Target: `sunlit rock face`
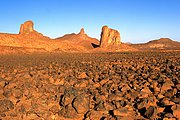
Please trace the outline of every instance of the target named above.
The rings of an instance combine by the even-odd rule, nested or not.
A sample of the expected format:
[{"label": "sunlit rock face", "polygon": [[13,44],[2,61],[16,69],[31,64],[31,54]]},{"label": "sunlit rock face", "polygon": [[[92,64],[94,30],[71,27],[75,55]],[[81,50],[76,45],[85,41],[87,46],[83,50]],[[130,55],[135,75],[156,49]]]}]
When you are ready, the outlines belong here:
[{"label": "sunlit rock face", "polygon": [[102,29],[100,43],[100,47],[104,48],[105,47],[109,46],[110,45],[119,45],[121,42],[120,33],[116,30],[109,28],[107,27],[109,26],[103,26]]},{"label": "sunlit rock face", "polygon": [[80,32],[79,33],[80,35],[84,35],[85,33],[84,28],[81,28]]},{"label": "sunlit rock face", "polygon": [[28,34],[34,31],[34,23],[31,21],[27,21],[23,24],[21,24],[20,30],[19,34]]},{"label": "sunlit rock face", "polygon": [[86,33],[84,29],[85,28],[81,28],[80,32],[77,34],[77,38],[78,36],[80,40],[81,39],[85,40],[89,39],[89,37]]}]

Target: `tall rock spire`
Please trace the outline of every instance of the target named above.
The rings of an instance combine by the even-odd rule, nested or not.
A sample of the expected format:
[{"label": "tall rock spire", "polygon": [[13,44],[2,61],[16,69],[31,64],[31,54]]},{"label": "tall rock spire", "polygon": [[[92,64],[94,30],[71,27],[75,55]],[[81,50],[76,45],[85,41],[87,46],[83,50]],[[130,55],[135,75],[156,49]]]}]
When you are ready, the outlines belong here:
[{"label": "tall rock spire", "polygon": [[116,30],[109,28],[107,27],[109,26],[103,26],[102,29],[100,43],[100,47],[104,48],[110,45],[117,45],[121,43],[120,33]]},{"label": "tall rock spire", "polygon": [[79,33],[80,35],[84,35],[85,33],[84,28],[81,28],[80,32]]}]

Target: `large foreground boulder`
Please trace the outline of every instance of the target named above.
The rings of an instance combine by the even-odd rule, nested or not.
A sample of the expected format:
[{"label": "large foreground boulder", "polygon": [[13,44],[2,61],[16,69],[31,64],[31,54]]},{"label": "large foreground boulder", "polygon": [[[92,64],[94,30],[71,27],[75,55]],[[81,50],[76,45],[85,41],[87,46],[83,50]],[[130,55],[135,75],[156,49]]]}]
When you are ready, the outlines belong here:
[{"label": "large foreground boulder", "polygon": [[116,30],[109,28],[107,27],[109,26],[103,26],[101,34],[100,45],[100,47],[104,48],[109,46],[112,45],[119,45],[121,42],[120,33]]}]

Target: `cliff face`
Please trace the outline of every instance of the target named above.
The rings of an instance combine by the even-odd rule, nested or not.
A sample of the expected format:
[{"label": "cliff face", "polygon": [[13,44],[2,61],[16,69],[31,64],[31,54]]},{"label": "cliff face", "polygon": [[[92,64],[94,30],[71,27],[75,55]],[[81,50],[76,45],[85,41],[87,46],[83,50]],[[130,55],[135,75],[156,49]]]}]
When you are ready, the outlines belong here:
[{"label": "cliff face", "polygon": [[20,34],[28,34],[35,31],[34,28],[34,23],[31,21],[27,21],[23,24],[21,24],[20,29],[19,35]]},{"label": "cliff face", "polygon": [[49,44],[50,38],[45,36],[42,36],[44,35],[40,33],[35,30],[34,29],[34,23],[31,21],[26,21],[25,23],[21,24],[19,34],[13,34],[1,33],[0,36],[0,46],[7,46],[11,47],[20,48],[18,47],[26,49],[27,48],[33,48],[37,49],[41,48],[49,51],[50,49],[51,51],[51,46],[49,46]]},{"label": "cliff face", "polygon": [[109,26],[103,26],[102,29],[100,42],[100,46],[101,48],[105,48],[109,46],[115,45],[119,45],[121,42],[120,33],[116,30],[109,28],[107,27]]}]

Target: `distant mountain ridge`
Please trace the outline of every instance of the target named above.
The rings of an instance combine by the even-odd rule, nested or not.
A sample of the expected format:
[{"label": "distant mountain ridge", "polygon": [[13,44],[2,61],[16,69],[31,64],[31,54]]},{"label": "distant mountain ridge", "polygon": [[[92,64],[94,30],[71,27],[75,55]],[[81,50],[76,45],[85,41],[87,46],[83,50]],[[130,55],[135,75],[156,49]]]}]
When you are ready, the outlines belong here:
[{"label": "distant mountain ridge", "polygon": [[174,44],[174,42],[179,43],[179,42],[171,40],[170,38],[161,38],[157,40],[153,40],[146,43],[148,44],[153,43],[159,44],[159,43],[163,44],[167,44],[168,43],[169,44],[170,43]]},{"label": "distant mountain ridge", "polygon": [[171,38],[161,38],[157,40],[152,40],[146,43],[138,44],[131,44],[132,47],[137,48],[140,50],[180,50],[180,42],[175,41],[170,39]]},{"label": "distant mountain ridge", "polygon": [[102,26],[101,38],[100,40],[91,37],[86,34],[84,28],[81,29],[79,33],[75,34],[76,33],[68,34],[64,35],[64,36],[53,39],[50,38],[36,31],[33,26],[35,24],[31,21],[28,21],[21,25],[19,34],[14,34],[0,33],[0,53],[4,52],[5,53],[16,53],[21,53],[42,52],[68,52],[72,53],[77,52],[87,53],[92,52],[112,52],[133,51],[138,51],[159,50],[180,50],[180,42],[174,41],[168,38],[161,38],[157,40],[153,40],[146,43],[140,44],[122,43],[121,40],[120,33],[116,30],[112,29],[107,26]]}]

